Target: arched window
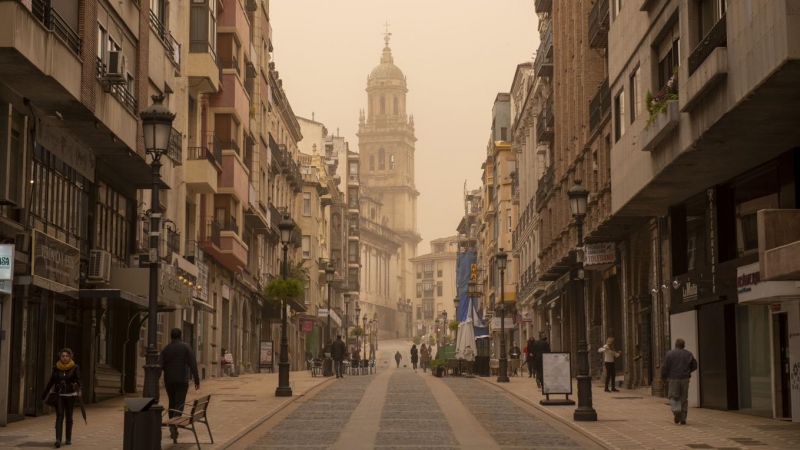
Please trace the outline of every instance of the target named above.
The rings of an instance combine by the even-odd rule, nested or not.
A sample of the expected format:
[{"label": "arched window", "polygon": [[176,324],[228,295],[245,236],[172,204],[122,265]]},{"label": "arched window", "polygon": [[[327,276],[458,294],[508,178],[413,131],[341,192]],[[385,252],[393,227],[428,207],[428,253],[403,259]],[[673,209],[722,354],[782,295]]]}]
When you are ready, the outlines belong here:
[{"label": "arched window", "polygon": [[385,97],[381,96],[380,98],[379,111],[380,114],[385,114]]},{"label": "arched window", "polygon": [[370,209],[370,219],[374,221],[376,218],[376,211],[374,207]]},{"label": "arched window", "polygon": [[395,115],[399,115],[399,102],[397,97],[394,97],[393,106],[393,114]]},{"label": "arched window", "polygon": [[385,170],[385,150],[381,148],[379,151],[378,162],[378,170]]},{"label": "arched window", "polygon": [[370,171],[374,171],[375,169],[375,160],[374,155],[370,155],[369,160],[369,167]]}]

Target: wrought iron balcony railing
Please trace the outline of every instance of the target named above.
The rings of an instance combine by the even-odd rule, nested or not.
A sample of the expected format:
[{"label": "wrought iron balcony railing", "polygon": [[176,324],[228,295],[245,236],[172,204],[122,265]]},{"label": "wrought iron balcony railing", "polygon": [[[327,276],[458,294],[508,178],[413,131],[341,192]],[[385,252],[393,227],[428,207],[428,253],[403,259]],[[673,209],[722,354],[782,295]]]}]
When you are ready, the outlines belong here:
[{"label": "wrought iron balcony railing", "polygon": [[689,75],[692,75],[717,47],[727,47],[727,32],[726,15],[725,12],[717,22],[695,48],[688,57],[689,71]]}]

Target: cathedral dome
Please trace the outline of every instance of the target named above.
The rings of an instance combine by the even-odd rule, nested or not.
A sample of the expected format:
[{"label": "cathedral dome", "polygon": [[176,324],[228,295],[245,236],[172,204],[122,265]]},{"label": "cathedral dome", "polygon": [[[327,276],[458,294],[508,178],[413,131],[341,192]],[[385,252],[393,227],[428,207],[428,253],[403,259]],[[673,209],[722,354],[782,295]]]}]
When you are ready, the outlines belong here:
[{"label": "cathedral dome", "polygon": [[381,63],[373,69],[370,75],[370,81],[381,79],[382,80],[397,80],[405,82],[405,77],[401,69],[395,65],[394,66],[391,50],[389,46],[389,37],[388,35],[384,38],[385,42],[381,59]]}]

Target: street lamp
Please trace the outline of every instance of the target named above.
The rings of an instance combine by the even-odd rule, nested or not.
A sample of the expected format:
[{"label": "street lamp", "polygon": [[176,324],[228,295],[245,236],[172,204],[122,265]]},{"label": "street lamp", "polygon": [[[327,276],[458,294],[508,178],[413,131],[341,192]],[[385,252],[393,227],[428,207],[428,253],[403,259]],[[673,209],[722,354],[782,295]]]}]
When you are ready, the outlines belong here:
[{"label": "street lamp", "polygon": [[[279,373],[279,383],[275,393],[276,397],[292,397],[292,390],[289,382],[290,374],[290,366],[288,354],[287,321],[286,301],[283,298],[282,305],[282,320],[280,350]],[[283,218],[279,223],[280,236],[283,252],[283,263],[281,273],[283,278],[288,278],[288,245],[291,240],[294,229],[294,224],[287,211],[284,213]]]},{"label": "street lamp", "polygon": [[499,363],[499,375],[497,379],[498,382],[510,382],[507,373],[506,341],[505,338],[505,329],[504,325],[505,317],[504,284],[504,274],[507,264],[507,259],[508,255],[500,248],[498,253],[496,253],[495,258],[500,277],[500,298],[501,320],[500,356]]},{"label": "street lamp", "polygon": [[328,311],[327,324],[328,346],[332,340],[331,327],[331,306],[332,284],[334,277],[335,273],[335,269],[330,261],[325,269],[325,273],[328,289]]},{"label": "street lamp", "polygon": [[[361,309],[357,300],[356,302],[355,309],[355,321],[354,319],[355,326],[359,326],[359,318],[361,310]],[[357,347],[356,345],[357,350],[360,350],[360,345],[361,341],[359,336],[357,336]],[[362,330],[362,335],[363,333],[363,328]]]},{"label": "street lamp", "polygon": [[578,315],[579,328],[578,341],[578,374],[577,378],[578,390],[578,406],[574,413],[573,420],[578,421],[597,421],[597,414],[592,405],[591,384],[591,377],[589,373],[589,367],[586,337],[586,324],[584,298],[585,284],[583,270],[583,232],[582,227],[587,208],[588,190],[582,186],[581,180],[576,180],[574,186],[569,189],[568,195],[571,213],[576,222],[577,230],[577,280],[579,284]]},{"label": "street lamp", "polygon": [[[157,344],[158,315],[159,271],[159,245],[161,213],[159,209],[159,192],[161,181],[160,172],[161,164],[160,159],[168,150],[173,121],[176,116],[163,104],[164,96],[152,96],[153,104],[140,113],[146,154],[151,155],[152,159],[151,163],[152,175],[150,216],[149,292],[148,307],[148,341],[144,371],[145,378],[142,394],[144,398],[153,398],[155,405],[149,409],[160,416],[163,409],[158,404],[160,394],[159,381],[162,369],[158,363],[159,355]],[[158,436],[157,448],[160,448],[161,428],[154,420],[154,429],[151,436]]]},{"label": "street lamp", "polygon": [[350,294],[348,293],[344,293],[345,311],[345,343],[347,343],[348,334],[349,330],[349,323],[350,319],[349,316],[349,312]]},{"label": "street lamp", "polygon": [[365,313],[362,320],[364,333],[365,337],[364,344],[364,359],[368,359],[367,346],[369,342],[368,323],[368,321],[367,314]]}]

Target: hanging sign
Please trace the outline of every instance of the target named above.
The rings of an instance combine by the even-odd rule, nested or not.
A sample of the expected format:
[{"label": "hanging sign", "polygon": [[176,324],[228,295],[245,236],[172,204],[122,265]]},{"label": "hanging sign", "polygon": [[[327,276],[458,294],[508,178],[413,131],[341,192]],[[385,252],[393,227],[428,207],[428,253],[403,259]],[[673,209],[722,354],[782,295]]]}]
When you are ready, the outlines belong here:
[{"label": "hanging sign", "polygon": [[2,244],[0,247],[0,280],[13,280],[14,258],[14,252],[15,246],[12,244]]},{"label": "hanging sign", "polygon": [[615,262],[615,257],[616,255],[614,243],[599,243],[597,244],[590,244],[586,245],[584,266],[612,264]]}]

